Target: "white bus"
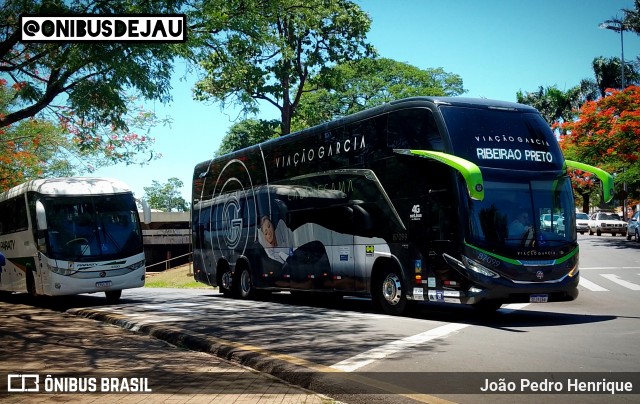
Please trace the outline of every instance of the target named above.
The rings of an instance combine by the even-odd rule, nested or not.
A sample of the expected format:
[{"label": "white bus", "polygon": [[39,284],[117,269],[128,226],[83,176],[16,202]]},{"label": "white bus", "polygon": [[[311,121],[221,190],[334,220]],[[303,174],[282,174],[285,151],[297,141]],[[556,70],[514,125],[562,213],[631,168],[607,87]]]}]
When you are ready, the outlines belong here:
[{"label": "white bus", "polygon": [[0,250],[6,258],[6,264],[0,272],[0,291],[11,292],[26,292],[34,296],[42,295],[51,296],[104,292],[109,301],[118,301],[123,289],[142,287],[145,280],[145,261],[139,215],[133,195],[129,188],[121,182],[109,179],[84,177],[31,180],[0,194]]}]

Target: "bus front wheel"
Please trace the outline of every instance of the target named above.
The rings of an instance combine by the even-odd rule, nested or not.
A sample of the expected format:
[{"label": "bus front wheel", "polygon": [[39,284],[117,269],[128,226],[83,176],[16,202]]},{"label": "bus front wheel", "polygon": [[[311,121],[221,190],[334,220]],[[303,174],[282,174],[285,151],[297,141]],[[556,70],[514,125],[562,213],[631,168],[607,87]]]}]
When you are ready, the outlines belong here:
[{"label": "bus front wheel", "polygon": [[385,313],[392,315],[400,315],[405,311],[407,304],[406,291],[405,293],[404,283],[400,274],[395,270],[387,270],[378,277],[374,287],[374,293],[373,295],[374,303],[382,308]]},{"label": "bus front wheel", "polygon": [[117,303],[120,299],[122,294],[122,290],[112,290],[110,291],[105,291],[105,295],[108,302],[111,303]]},{"label": "bus front wheel", "polygon": [[26,274],[26,286],[27,292],[31,297],[35,297],[39,296],[37,294],[35,281],[35,277],[32,270],[29,269]]},{"label": "bus front wheel", "polygon": [[479,314],[486,315],[491,314],[496,312],[503,305],[499,301],[489,300],[484,300],[479,302],[472,305],[472,306]]}]

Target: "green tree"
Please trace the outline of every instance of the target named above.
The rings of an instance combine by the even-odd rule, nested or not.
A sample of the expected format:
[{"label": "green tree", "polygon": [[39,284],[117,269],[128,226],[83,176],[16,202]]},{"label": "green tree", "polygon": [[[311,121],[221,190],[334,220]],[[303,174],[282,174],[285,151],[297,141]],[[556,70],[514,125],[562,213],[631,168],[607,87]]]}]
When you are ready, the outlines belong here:
[{"label": "green tree", "polygon": [[247,119],[233,124],[222,140],[221,146],[214,155],[219,156],[251,146],[270,139],[279,136],[279,130],[280,122],[276,120],[269,120]]},{"label": "green tree", "polygon": [[395,100],[413,96],[455,96],[465,93],[462,78],[458,75],[446,72],[441,68],[431,68],[423,69],[387,58],[367,58],[343,63],[331,68],[324,69],[320,74],[308,81],[294,118],[294,129],[298,130],[357,112]]},{"label": "green tree", "polygon": [[182,181],[175,177],[171,177],[166,183],[162,184],[155,180],[152,181],[152,185],[149,187],[143,187],[145,194],[144,198],[152,209],[156,209],[168,212],[175,211],[180,212],[189,211],[189,204],[185,199],[180,196],[180,190],[184,185]]},{"label": "green tree", "polygon": [[556,126],[560,123],[572,120],[575,116],[575,112],[585,101],[597,98],[597,94],[594,82],[584,79],[581,84],[566,91],[562,91],[555,86],[549,86],[545,88],[541,86],[534,92],[526,92],[518,91],[516,95],[517,102],[529,105],[537,109],[550,126]]},{"label": "green tree", "polygon": [[86,147],[103,147],[108,143],[101,137],[115,129],[128,134],[129,122],[125,117],[129,109],[131,95],[138,95],[145,99],[166,102],[170,100],[170,77],[176,52],[172,45],[144,45],[125,43],[25,43],[20,41],[19,16],[24,13],[57,15],[79,13],[102,14],[135,13],[152,13],[161,14],[179,12],[185,1],[177,0],[164,0],[153,2],[138,2],[131,0],[100,1],[80,0],[71,2],[58,0],[6,0],[0,10],[0,73],[7,79],[7,85],[17,90],[9,108],[0,117],[0,127],[6,127],[28,118],[45,113],[59,118],[64,125],[73,125],[78,132],[77,141]]},{"label": "green tree", "polygon": [[[147,154],[154,140],[146,135],[138,135],[134,133],[128,133],[116,128],[111,129],[95,127],[91,131],[83,132],[69,120],[58,121],[39,116],[25,119],[4,127],[0,127],[0,190],[4,190],[30,179],[57,176],[70,176],[93,171],[97,168],[119,162],[142,164],[161,155],[151,153],[151,158]],[[130,127],[135,127],[148,132],[157,123],[156,116],[137,107],[131,106],[128,114],[124,117]],[[0,78],[0,116],[6,114],[16,99],[15,94],[18,90],[7,85],[7,81]],[[96,141],[82,142],[80,138],[99,131],[103,134]],[[139,155],[146,155],[142,160]]]},{"label": "green tree", "polygon": [[240,105],[246,113],[257,113],[259,101],[264,101],[278,108],[281,118],[281,135],[290,134],[291,123],[307,80],[328,66],[374,54],[373,48],[365,41],[372,20],[354,2],[347,0],[213,0],[204,3],[199,16],[194,14],[193,34],[200,46],[197,56],[205,75],[194,87],[195,99],[220,101],[224,105],[231,103]]},{"label": "green tree", "polygon": [[[594,58],[592,65],[595,76],[596,83],[599,90],[600,96],[604,97],[608,89],[622,89],[621,59],[616,57],[607,58],[601,57]],[[625,62],[624,71],[624,75],[625,87],[640,83],[640,76],[632,64]]]}]

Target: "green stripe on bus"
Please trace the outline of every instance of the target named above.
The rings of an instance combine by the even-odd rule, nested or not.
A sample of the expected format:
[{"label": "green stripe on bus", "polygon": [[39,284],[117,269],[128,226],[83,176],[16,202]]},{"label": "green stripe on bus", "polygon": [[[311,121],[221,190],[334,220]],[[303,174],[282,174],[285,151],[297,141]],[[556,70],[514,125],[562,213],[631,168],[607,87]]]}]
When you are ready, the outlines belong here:
[{"label": "green stripe on bus", "polygon": [[481,252],[485,254],[514,265],[522,265],[521,261],[508,258],[488,251],[482,249],[467,243],[465,243],[467,246],[471,248]]},{"label": "green stripe on bus", "polygon": [[32,257],[13,257],[11,258],[6,258],[7,261],[12,263],[14,265],[21,270],[26,272],[27,266],[31,266],[31,269],[35,269],[35,259]]},{"label": "green stripe on bus", "polygon": [[[471,248],[493,257],[501,260],[511,264],[520,266],[523,265],[522,261],[508,258],[488,251],[482,249],[467,243],[464,244]],[[564,256],[558,259],[554,260],[548,260],[553,261],[552,265],[558,265],[563,263],[575,256],[579,251],[579,246],[576,246],[573,250]]]}]

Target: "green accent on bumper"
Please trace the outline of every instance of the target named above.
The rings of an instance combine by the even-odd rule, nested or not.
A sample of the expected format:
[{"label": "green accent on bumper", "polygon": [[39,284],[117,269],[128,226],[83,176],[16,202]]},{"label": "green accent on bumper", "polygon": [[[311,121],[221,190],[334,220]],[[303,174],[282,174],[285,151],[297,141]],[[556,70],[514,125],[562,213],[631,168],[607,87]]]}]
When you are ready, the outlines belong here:
[{"label": "green accent on bumper", "polygon": [[560,258],[555,261],[556,264],[561,264],[570,259],[577,254],[578,254],[579,250],[579,246],[575,246],[577,247],[572,251],[563,257]]},{"label": "green accent on bumper", "polygon": [[522,262],[518,260],[508,258],[488,251],[467,243],[465,243],[465,245],[473,249],[481,252],[487,255],[508,263],[514,265],[518,265],[518,266],[522,265]]},{"label": "green accent on bumper", "polygon": [[[466,243],[464,244],[470,248],[471,248],[490,256],[511,264],[513,265],[522,266],[524,261],[526,262],[527,260],[520,260],[512,259],[487,251],[470,244]],[[557,265],[561,264],[574,257],[579,251],[579,246],[576,246],[573,250],[564,256],[560,258],[552,260],[543,260],[546,261],[552,261],[552,265]]]},{"label": "green accent on bumper", "polygon": [[609,202],[613,198],[614,188],[614,179],[610,174],[603,170],[593,166],[569,160],[565,160],[565,165],[568,167],[588,172],[595,174],[602,183],[603,190],[603,194],[605,202]]},{"label": "green accent on bumper", "polygon": [[413,155],[425,158],[429,158],[438,161],[451,167],[458,171],[465,179],[469,195],[472,199],[479,200],[484,200],[484,187],[482,175],[480,168],[474,163],[459,157],[445,153],[433,151],[421,150],[399,149],[395,149],[394,152],[407,155]]}]

